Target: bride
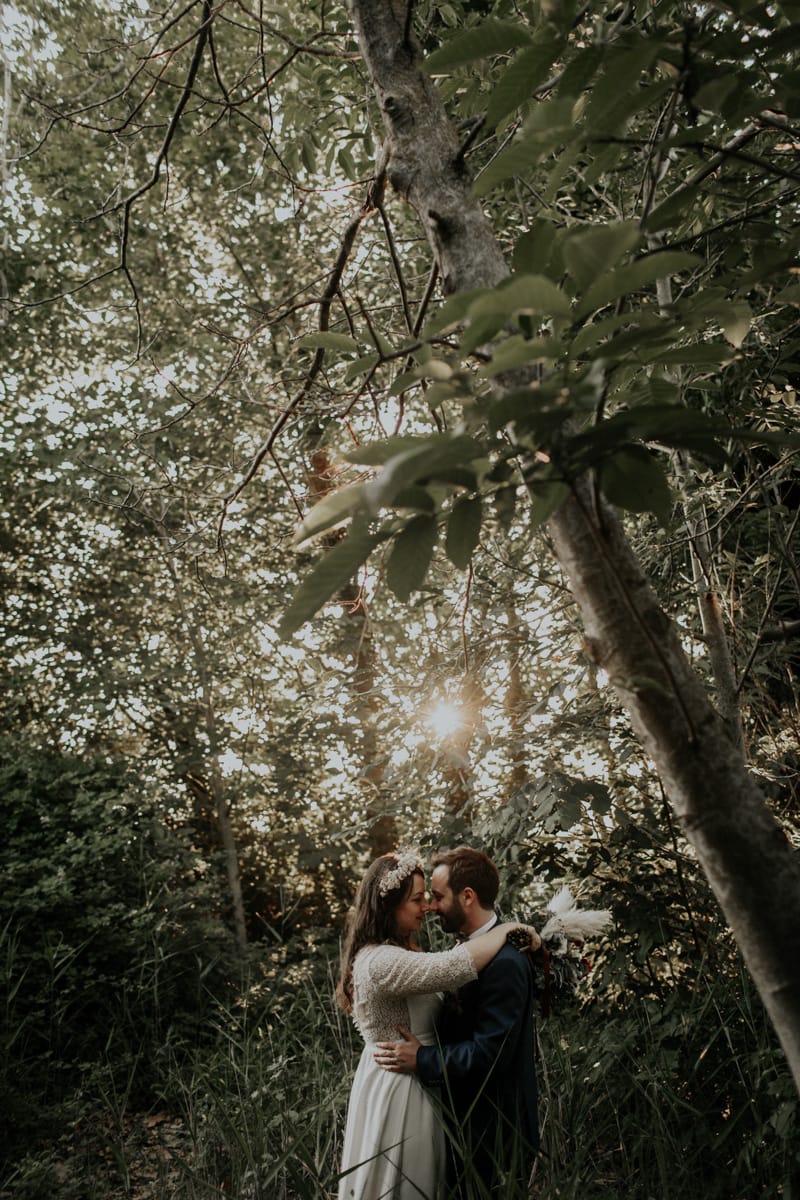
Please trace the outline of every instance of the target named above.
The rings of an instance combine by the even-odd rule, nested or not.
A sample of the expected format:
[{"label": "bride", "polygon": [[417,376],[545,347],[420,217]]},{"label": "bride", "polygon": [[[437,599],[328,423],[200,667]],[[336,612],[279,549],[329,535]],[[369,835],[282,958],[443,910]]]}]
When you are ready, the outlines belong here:
[{"label": "bride", "polygon": [[343,953],[337,1001],[351,1015],[366,1043],[351,1087],[338,1196],[342,1200],[440,1200],[444,1196],[445,1138],[439,1115],[415,1074],[386,1072],[373,1060],[374,1044],[395,1039],[409,1029],[424,1046],[435,1043],[434,1024],[442,1002],[440,991],[454,991],[477,976],[505,944],[508,932],[519,925],[504,923],[446,952],[420,953],[415,941],[427,911],[423,864],[411,853],[383,855],[371,864],[360,883]]}]

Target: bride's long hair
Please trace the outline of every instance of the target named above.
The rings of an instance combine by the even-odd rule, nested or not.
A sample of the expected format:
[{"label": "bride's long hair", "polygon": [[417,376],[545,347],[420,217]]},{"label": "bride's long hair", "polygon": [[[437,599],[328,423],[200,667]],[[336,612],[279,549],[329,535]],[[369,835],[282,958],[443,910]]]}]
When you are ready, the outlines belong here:
[{"label": "bride's long hair", "polygon": [[410,896],[416,877],[425,878],[420,870],[412,870],[398,885],[383,896],[380,891],[381,880],[392,870],[397,868],[398,858],[397,854],[386,854],[374,860],[363,877],[357,892],[353,909],[349,919],[336,992],[337,1003],[348,1015],[353,1009],[353,963],[358,952],[367,945],[395,944],[404,945],[398,937],[395,916],[396,909]]}]

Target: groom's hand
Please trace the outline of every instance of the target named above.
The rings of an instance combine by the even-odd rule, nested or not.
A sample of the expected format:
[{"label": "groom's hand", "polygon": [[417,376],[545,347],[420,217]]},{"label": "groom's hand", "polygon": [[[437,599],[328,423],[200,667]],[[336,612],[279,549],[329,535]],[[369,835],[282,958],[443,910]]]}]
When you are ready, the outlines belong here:
[{"label": "groom's hand", "polygon": [[400,1025],[398,1029],[403,1039],[395,1042],[377,1042],[374,1057],[377,1064],[385,1070],[396,1073],[415,1072],[417,1052],[421,1044],[411,1031]]}]

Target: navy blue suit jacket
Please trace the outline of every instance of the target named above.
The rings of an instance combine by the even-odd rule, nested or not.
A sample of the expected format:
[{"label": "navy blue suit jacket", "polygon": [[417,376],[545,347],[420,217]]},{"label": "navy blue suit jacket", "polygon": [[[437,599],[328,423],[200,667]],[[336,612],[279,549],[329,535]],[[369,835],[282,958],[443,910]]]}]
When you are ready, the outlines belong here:
[{"label": "navy blue suit jacket", "polygon": [[423,1085],[440,1085],[444,1104],[453,1113],[472,1159],[484,1179],[490,1180],[495,1176],[494,1159],[508,1167],[513,1156],[512,1141],[528,1163],[539,1146],[535,1066],[534,997],[533,971],[528,956],[506,944],[478,977],[447,998],[437,1026],[438,1045],[420,1047],[417,1056],[417,1073]]}]

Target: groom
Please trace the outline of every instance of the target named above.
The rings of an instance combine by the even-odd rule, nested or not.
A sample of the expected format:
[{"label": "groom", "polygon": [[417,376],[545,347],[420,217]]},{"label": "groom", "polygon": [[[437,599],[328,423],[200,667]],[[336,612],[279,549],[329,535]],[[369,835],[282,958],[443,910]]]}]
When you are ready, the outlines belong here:
[{"label": "groom", "polygon": [[[438,1086],[453,1123],[448,1136],[448,1179],[451,1197],[466,1200],[473,1197],[523,1195],[539,1142],[536,1108],[537,1094],[534,1059],[533,976],[528,955],[507,944],[474,981],[447,997],[437,1026],[438,1045],[423,1046],[404,1029],[404,1041],[384,1044],[376,1058],[385,1050],[397,1056],[402,1070],[415,1071],[424,1086]],[[498,869],[484,853],[470,848],[461,847],[434,857],[429,911],[436,913],[445,931],[471,937],[488,930],[499,920],[493,908],[499,888]]]}]

